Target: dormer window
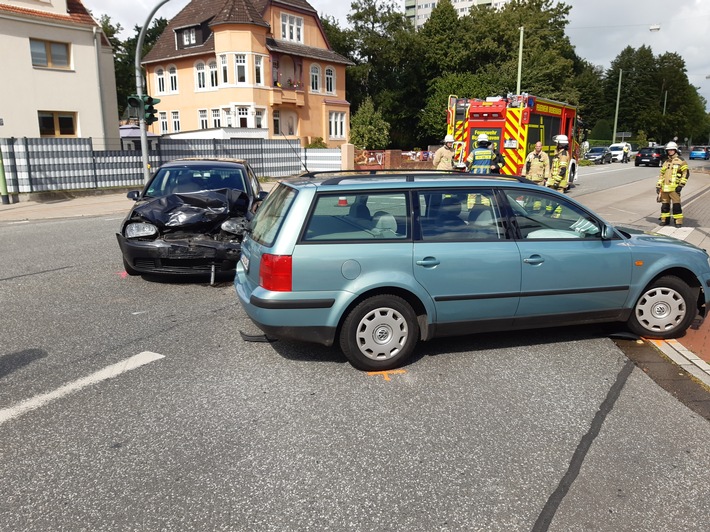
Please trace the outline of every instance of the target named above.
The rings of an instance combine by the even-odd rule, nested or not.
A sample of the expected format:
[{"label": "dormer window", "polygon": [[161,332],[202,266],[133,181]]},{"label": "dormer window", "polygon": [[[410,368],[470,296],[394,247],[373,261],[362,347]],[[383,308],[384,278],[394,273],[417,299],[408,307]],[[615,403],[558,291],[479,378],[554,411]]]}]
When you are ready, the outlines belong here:
[{"label": "dormer window", "polygon": [[292,41],[300,43],[303,43],[303,18],[283,13],[281,15],[281,25],[282,27],[281,36],[283,40]]},{"label": "dormer window", "polygon": [[182,31],[182,38],[184,46],[188,46],[196,44],[196,28],[189,28]]}]

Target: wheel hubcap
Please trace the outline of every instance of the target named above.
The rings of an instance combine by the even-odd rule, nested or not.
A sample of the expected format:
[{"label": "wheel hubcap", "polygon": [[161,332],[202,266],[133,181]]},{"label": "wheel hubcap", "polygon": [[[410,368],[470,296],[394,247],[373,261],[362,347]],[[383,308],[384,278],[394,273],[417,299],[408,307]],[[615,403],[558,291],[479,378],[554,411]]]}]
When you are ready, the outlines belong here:
[{"label": "wheel hubcap", "polygon": [[635,308],[635,313],[639,323],[646,329],[651,332],[668,332],[679,326],[686,316],[688,311],[683,297],[673,289],[660,287],[649,289],[640,299]]},{"label": "wheel hubcap", "polygon": [[393,308],[382,307],[373,310],[364,316],[358,324],[356,339],[359,348],[363,355],[373,360],[387,360],[397,355],[405,345],[408,337],[408,329],[406,321],[402,315]]}]

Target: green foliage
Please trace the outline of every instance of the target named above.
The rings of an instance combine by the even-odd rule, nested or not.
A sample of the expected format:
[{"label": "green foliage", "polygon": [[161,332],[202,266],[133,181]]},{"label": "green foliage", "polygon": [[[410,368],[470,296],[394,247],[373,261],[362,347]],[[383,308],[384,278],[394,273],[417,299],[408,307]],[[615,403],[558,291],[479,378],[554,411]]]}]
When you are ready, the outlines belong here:
[{"label": "green foliage", "polygon": [[380,112],[376,110],[371,98],[367,98],[362,104],[358,110],[351,118],[350,139],[351,143],[358,147],[365,149],[383,149],[387,147],[389,143],[390,124],[385,121]]},{"label": "green foliage", "polygon": [[305,146],[306,148],[311,149],[317,149],[328,148],[327,144],[325,142],[322,137],[316,137],[312,139],[310,143]]},{"label": "green foliage", "polygon": [[597,121],[595,125],[591,130],[589,137],[592,139],[597,139],[606,140],[605,144],[611,144],[611,140],[613,131],[610,122],[605,119],[602,119]]}]

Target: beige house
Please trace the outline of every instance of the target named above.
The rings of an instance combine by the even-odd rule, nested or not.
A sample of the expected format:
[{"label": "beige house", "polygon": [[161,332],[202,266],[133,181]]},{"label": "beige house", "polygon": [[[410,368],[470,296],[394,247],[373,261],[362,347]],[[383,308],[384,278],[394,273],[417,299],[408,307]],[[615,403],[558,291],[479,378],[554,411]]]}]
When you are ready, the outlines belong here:
[{"label": "beige house", "polygon": [[110,45],[97,24],[79,0],[0,0],[0,69],[4,74],[5,81],[0,86],[0,137],[92,137],[97,148],[120,149],[113,53]]},{"label": "beige house", "polygon": [[151,132],[172,136],[211,137],[228,137],[273,139],[278,138],[301,139],[304,145],[320,136],[332,149],[346,143],[349,136],[349,104],[345,98],[345,68],[352,62],[331,50],[316,12],[306,0],[192,0],[169,24],[143,62],[146,71],[147,93],[161,101],[156,105],[158,121],[151,126]]}]

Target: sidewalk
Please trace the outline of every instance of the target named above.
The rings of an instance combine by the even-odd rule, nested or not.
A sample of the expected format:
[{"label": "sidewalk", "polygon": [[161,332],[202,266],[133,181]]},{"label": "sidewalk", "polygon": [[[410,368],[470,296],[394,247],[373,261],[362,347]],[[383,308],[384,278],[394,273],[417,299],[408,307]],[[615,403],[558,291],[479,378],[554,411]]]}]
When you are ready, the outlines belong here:
[{"label": "sidewalk", "polygon": [[[126,197],[126,191],[86,195],[64,193],[37,195],[8,205],[0,204],[0,228],[5,224],[23,223],[30,221],[78,217],[88,217],[116,215],[122,217],[127,214],[133,202]],[[690,373],[710,387],[710,315],[698,330],[689,329],[683,337],[677,340],[653,342],[657,347],[689,373]],[[671,227],[657,227],[653,230],[708,248],[710,241],[708,229],[686,227],[678,229]],[[268,190],[272,187],[273,183],[265,183],[264,188]]]}]

